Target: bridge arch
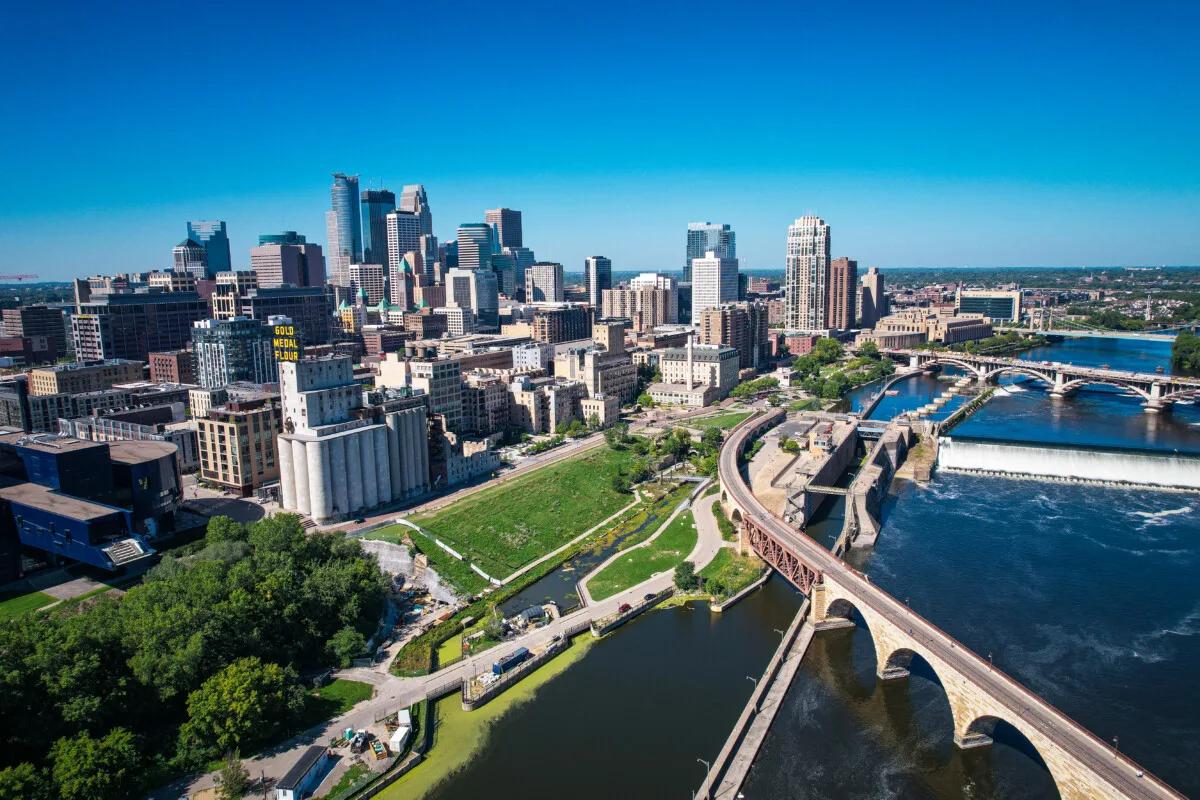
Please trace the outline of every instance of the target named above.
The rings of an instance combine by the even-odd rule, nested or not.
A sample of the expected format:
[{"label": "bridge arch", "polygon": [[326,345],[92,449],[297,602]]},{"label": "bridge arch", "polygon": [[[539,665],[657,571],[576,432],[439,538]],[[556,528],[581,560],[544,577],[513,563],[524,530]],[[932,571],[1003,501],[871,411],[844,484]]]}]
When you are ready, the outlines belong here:
[{"label": "bridge arch", "polygon": [[1056,381],[1053,375],[1049,375],[1036,369],[1012,365],[1005,365],[985,372],[982,377],[985,382],[989,382],[1003,374],[1012,374],[1023,375],[1048,384],[1052,389],[1055,385]]},{"label": "bridge arch", "polygon": [[1064,787],[1037,746],[1020,727],[1001,716],[986,714],[977,717],[967,724],[963,730],[955,729],[955,743],[966,750],[998,743],[1029,759],[1033,763],[1027,768],[1039,768],[1045,772],[1059,797],[1068,797],[1071,793],[1064,793]]},{"label": "bridge arch", "polygon": [[977,366],[971,364],[965,360],[961,360],[951,356],[937,355],[920,364],[922,367],[935,366],[954,366],[962,369],[975,378],[979,378],[983,376],[984,370]]},{"label": "bridge arch", "polygon": [[1075,379],[1064,384],[1062,390],[1065,394],[1087,385],[1103,385],[1110,386],[1125,391],[1132,391],[1139,395],[1142,399],[1148,402],[1152,399],[1150,393],[1134,385],[1115,381],[1110,381],[1095,379]]},{"label": "bridge arch", "polygon": [[1192,399],[1200,397],[1200,387],[1194,388],[1187,388],[1175,391],[1165,395],[1160,398],[1163,402],[1168,402],[1183,399]]}]

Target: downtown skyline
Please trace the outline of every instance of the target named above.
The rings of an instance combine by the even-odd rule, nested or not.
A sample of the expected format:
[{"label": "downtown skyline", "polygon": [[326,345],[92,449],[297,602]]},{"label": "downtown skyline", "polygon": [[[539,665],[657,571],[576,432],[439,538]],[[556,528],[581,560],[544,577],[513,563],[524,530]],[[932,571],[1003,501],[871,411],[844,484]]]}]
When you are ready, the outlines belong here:
[{"label": "downtown skyline", "polygon": [[[70,26],[52,17],[67,10],[21,9],[10,19],[0,60],[23,79],[3,88],[6,107],[21,109],[21,123],[1,132],[0,270],[63,279],[79,274],[78,253],[88,252],[89,272],[144,270],[165,266],[187,220],[226,220],[235,267],[244,266],[259,234],[293,229],[324,246],[329,173],[359,174],[363,191],[424,183],[438,211],[434,232],[442,242],[493,207],[519,208],[540,256],[579,271],[586,256],[604,252],[618,270],[677,270],[687,223],[714,219],[736,229],[742,270],[783,268],[788,223],[812,213],[838,230],[838,252],[879,267],[930,266],[1184,264],[1200,262],[1200,163],[1190,143],[1200,134],[1200,117],[1191,90],[1200,69],[1186,38],[1197,22],[1196,8],[1155,5],[1131,21],[1118,4],[1088,5],[1086,17],[1016,5],[1001,13],[948,6],[912,14],[880,6],[868,15],[822,10],[806,20],[805,47],[788,47],[783,5],[722,17],[734,56],[721,72],[682,34],[663,33],[679,12],[650,8],[636,27],[620,3],[599,11],[473,8],[477,24],[464,31],[451,9],[421,8],[402,20],[386,9],[368,31],[358,17],[315,5],[230,11],[220,26],[195,26],[184,43],[171,35],[186,6],[167,4],[152,11],[74,9]],[[422,64],[417,91],[442,111],[432,123],[377,103],[394,93],[400,31],[405,61]],[[297,44],[329,39],[358,42],[361,62],[352,81],[339,78],[335,54],[317,49],[302,63],[288,56]],[[537,40],[536,52],[513,54],[505,81],[491,83],[487,41]],[[476,101],[501,114],[505,124],[471,125],[456,90],[473,80]],[[375,107],[372,136],[360,120],[319,105],[337,84],[348,107]],[[715,117],[697,113],[690,99],[700,90],[730,97],[730,114]],[[322,107],[285,128],[274,112],[290,103]],[[786,101],[797,75],[810,75],[813,105]],[[181,117],[176,110],[204,86],[204,113]],[[25,67],[49,46],[60,56],[36,72]],[[826,47],[846,46],[846,66],[831,70]],[[596,48],[625,58],[588,59]],[[810,125],[815,106],[828,125]]]}]

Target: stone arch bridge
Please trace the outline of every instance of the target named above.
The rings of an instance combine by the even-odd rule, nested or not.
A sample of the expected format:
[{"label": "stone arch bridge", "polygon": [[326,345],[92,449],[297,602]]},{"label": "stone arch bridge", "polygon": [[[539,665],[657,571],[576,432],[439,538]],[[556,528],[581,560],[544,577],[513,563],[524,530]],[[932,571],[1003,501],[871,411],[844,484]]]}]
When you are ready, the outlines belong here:
[{"label": "stone arch bridge", "polygon": [[853,626],[850,615],[855,610],[867,626],[875,646],[878,676],[882,681],[906,678],[910,661],[918,655],[931,667],[945,690],[954,721],[954,742],[962,748],[988,746],[994,726],[1001,720],[1018,730],[1040,754],[1064,800],[1091,798],[1181,798],[1178,793],[1030,691],[872,583],[833,554],[768,511],[752,494],[742,475],[740,461],[746,446],[757,434],[783,420],[786,414],[779,409],[755,414],[734,429],[721,449],[719,471],[722,503],[740,529],[742,546],[751,548],[810,598],[809,621],[818,629]]},{"label": "stone arch bridge", "polygon": [[1055,362],[1046,362],[944,351],[890,349],[883,352],[913,369],[922,369],[940,366],[955,366],[981,382],[993,382],[1000,376],[1006,374],[1022,375],[1047,384],[1053,398],[1063,398],[1088,385],[1106,385],[1132,392],[1139,396],[1147,413],[1158,413],[1176,400],[1193,398],[1200,394],[1200,378],[1077,366]]}]

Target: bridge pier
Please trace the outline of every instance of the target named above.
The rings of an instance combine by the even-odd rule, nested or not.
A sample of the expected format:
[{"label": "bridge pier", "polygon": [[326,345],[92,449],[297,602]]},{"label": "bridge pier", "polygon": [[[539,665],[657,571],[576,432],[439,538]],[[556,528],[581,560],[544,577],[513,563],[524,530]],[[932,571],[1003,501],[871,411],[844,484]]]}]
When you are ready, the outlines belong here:
[{"label": "bridge pier", "polygon": [[960,734],[957,730],[954,735],[954,744],[960,749],[966,750],[990,746],[993,744],[993,739],[988,735],[984,733],[975,731],[970,731]]}]

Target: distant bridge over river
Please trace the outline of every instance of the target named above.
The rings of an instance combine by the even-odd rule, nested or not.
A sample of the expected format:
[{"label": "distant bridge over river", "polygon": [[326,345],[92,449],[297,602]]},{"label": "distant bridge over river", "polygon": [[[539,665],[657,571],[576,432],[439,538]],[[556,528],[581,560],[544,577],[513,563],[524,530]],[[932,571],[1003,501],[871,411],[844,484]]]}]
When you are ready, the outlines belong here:
[{"label": "distant bridge over river", "polygon": [[[858,610],[873,640],[879,680],[906,678],[911,660],[918,655],[933,669],[946,693],[953,719],[955,744],[962,748],[988,746],[996,723],[1003,720],[1020,732],[1040,754],[1064,800],[1091,798],[1182,798],[1179,794],[1048,703],[884,591],[838,557],[767,510],[746,485],[739,461],[748,444],[756,435],[786,418],[783,410],[757,413],[734,428],[721,448],[719,462],[721,500],[740,529],[742,547],[750,547],[809,598],[808,621],[818,629],[851,626],[851,610]],[[987,375],[999,367],[967,360],[957,365]],[[933,356],[921,351],[914,356]]]},{"label": "distant bridge over river", "polygon": [[1060,363],[971,354],[952,351],[889,349],[882,352],[892,358],[907,364],[911,369],[923,369],[941,366],[955,366],[982,382],[993,382],[1000,376],[1006,374],[1023,375],[1047,384],[1053,398],[1065,398],[1081,388],[1093,385],[1107,385],[1134,393],[1142,399],[1144,411],[1156,414],[1176,400],[1189,399],[1200,395],[1200,378],[1089,367]]}]

